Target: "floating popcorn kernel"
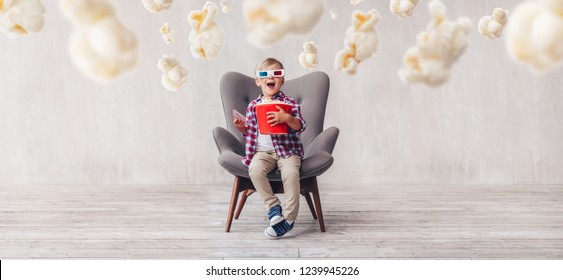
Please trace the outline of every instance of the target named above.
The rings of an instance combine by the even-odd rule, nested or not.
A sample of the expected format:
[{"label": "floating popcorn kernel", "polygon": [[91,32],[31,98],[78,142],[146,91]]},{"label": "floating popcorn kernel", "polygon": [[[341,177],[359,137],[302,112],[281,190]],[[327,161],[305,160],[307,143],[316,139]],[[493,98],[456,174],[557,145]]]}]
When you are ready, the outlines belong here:
[{"label": "floating popcorn kernel", "polygon": [[226,2],[228,1],[222,0],[220,1],[220,5],[223,13],[228,13],[230,11],[230,7],[228,3]]},{"label": "floating popcorn kernel", "polygon": [[495,8],[492,16],[485,16],[481,18],[478,25],[478,29],[480,33],[490,39],[495,39],[501,36],[504,28],[508,20],[508,11],[501,8]]},{"label": "floating popcorn kernel", "polygon": [[39,32],[44,26],[44,14],[46,11],[42,3],[38,0],[0,0],[0,30],[9,37],[12,38],[19,35],[23,35],[34,32]]},{"label": "floating popcorn kernel", "polygon": [[74,29],[70,39],[70,45],[69,49],[72,60],[83,73],[94,80],[101,81],[108,81],[115,78],[125,71],[132,70],[136,65],[138,58],[138,46],[135,34],[123,26],[115,14],[112,6],[106,0],[61,0],[60,7],[64,15],[71,19],[74,24]]},{"label": "floating popcorn kernel", "polygon": [[170,56],[164,55],[158,62],[157,66],[163,73],[161,80],[161,85],[168,90],[173,91],[177,91],[180,87],[184,85],[188,78],[188,73],[186,69],[181,66],[179,62],[174,56]]},{"label": "floating popcorn kernel", "polygon": [[317,52],[317,47],[312,40],[309,42],[305,42],[303,46],[304,50],[299,56],[299,62],[302,67],[306,69],[309,68],[313,68],[317,66],[318,65]]},{"label": "floating popcorn kernel", "polygon": [[168,22],[165,22],[161,28],[160,27],[160,32],[162,35],[164,41],[168,44],[175,42],[176,38],[176,34],[175,30],[171,28]]},{"label": "floating popcorn kernel", "polygon": [[192,29],[189,36],[190,46],[190,51],[195,58],[207,59],[211,60],[216,58],[220,53],[224,45],[224,30],[216,22],[217,12],[218,14],[218,8],[215,3],[209,1],[204,4],[204,9],[191,11],[188,16],[188,20]]},{"label": "floating popcorn kernel", "polygon": [[335,10],[336,9],[332,9],[329,11],[331,19],[335,20],[338,16],[338,15]]},{"label": "floating popcorn kernel", "polygon": [[254,46],[261,48],[268,47],[280,41],[288,34],[293,34],[304,35],[309,33],[314,27],[322,16],[324,9],[323,0],[310,0],[306,1],[298,0],[245,0],[243,3],[243,9],[247,33],[247,41]]},{"label": "floating popcorn kernel", "polygon": [[149,12],[153,13],[157,13],[170,8],[173,0],[142,0],[142,2],[144,6]]},{"label": "floating popcorn kernel", "polygon": [[391,0],[390,3],[390,11],[401,19],[405,19],[409,17],[413,14],[414,9],[416,6],[420,1],[421,0]]},{"label": "floating popcorn kernel", "polygon": [[355,6],[364,1],[365,0],[350,0],[350,3]]},{"label": "floating popcorn kernel", "polygon": [[351,75],[356,73],[357,67],[360,62],[373,56],[377,50],[379,42],[379,37],[375,29],[376,24],[380,21],[381,17],[379,11],[373,9],[365,13],[359,10],[352,12],[352,25],[347,29],[344,49],[338,52],[335,58],[335,69],[343,71],[347,74]]},{"label": "floating popcorn kernel", "polygon": [[555,69],[563,64],[563,1],[559,0],[541,0],[539,1],[531,1],[525,2],[516,7],[512,13],[511,19],[507,26],[506,43],[508,51],[512,59],[517,62],[528,66],[532,73],[539,75],[544,74]]},{"label": "floating popcorn kernel", "polygon": [[429,86],[436,87],[441,85],[450,79],[451,68],[453,65],[465,51],[467,47],[467,35],[471,29],[471,20],[468,18],[459,18],[455,21],[448,20],[446,16],[446,7],[439,0],[434,0],[428,4],[429,11],[433,18],[425,31],[421,32],[417,35],[417,45],[408,49],[405,54],[403,60],[403,68],[399,70],[399,76],[404,83],[424,83]]}]

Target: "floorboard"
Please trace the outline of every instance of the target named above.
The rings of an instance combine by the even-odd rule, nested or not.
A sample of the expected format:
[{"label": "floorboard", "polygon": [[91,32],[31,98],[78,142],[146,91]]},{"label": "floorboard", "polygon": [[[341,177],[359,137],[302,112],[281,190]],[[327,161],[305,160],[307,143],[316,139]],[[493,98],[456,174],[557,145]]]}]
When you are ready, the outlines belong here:
[{"label": "floorboard", "polygon": [[267,240],[262,233],[266,226],[265,211],[257,195],[250,196],[239,220],[234,221],[230,233],[224,233],[225,222],[230,195],[230,185],[172,185],[118,186],[58,185],[0,186],[0,259],[266,259],[270,258],[305,259],[329,258],[406,259],[563,259],[563,186],[555,185],[471,186],[407,185],[350,186],[321,185],[321,195],[327,232],[321,234],[317,221],[313,219],[303,197],[299,217],[295,229],[281,240]]}]

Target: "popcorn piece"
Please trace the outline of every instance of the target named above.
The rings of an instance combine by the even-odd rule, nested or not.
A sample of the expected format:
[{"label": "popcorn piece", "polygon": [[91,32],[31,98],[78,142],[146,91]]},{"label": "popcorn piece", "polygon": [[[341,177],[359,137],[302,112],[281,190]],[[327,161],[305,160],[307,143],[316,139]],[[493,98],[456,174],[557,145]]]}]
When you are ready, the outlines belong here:
[{"label": "popcorn piece", "polygon": [[142,2],[144,6],[149,12],[153,13],[157,13],[170,8],[173,0],[142,0]]},{"label": "popcorn piece", "polygon": [[196,10],[190,12],[188,18],[190,25],[193,29],[189,34],[190,48],[193,57],[197,58],[213,60],[220,54],[224,45],[224,32],[220,25],[216,24],[216,19],[218,11],[218,8],[215,3],[209,1],[204,4],[202,11]]},{"label": "popcorn piece", "polygon": [[331,19],[335,20],[338,16],[335,10],[336,9],[332,9],[329,11]]},{"label": "popcorn piece", "polygon": [[0,0],[0,30],[9,37],[12,38],[18,35],[24,35],[31,32],[38,32],[44,27],[44,18],[45,8],[39,0]]},{"label": "popcorn piece", "polygon": [[434,0],[428,4],[430,13],[433,18],[426,30],[418,34],[417,39],[417,45],[407,50],[403,59],[403,67],[399,72],[399,76],[404,83],[417,83],[421,82],[433,87],[441,85],[449,79],[451,71],[453,65],[465,51],[467,47],[467,35],[471,29],[471,20],[468,18],[459,18],[455,21],[448,20],[446,16],[446,8],[444,4],[438,0]]},{"label": "popcorn piece", "polygon": [[350,0],[350,3],[354,6],[355,6],[364,1],[365,0]]},{"label": "popcorn piece", "polygon": [[221,8],[223,12],[224,13],[228,13],[230,11],[230,7],[228,3],[224,0],[221,0],[220,3]]},{"label": "popcorn piece", "polygon": [[420,1],[421,0],[391,0],[390,3],[390,11],[401,19],[405,19],[411,16],[416,6]]},{"label": "popcorn piece", "polygon": [[507,15],[508,17],[508,11],[501,8],[495,8],[492,16],[485,16],[481,18],[478,25],[478,29],[480,33],[490,39],[495,39],[501,36],[504,28],[508,20]]},{"label": "popcorn piece", "polygon": [[350,75],[355,74],[357,70],[357,67],[360,62],[373,56],[377,50],[379,42],[378,34],[375,29],[376,24],[380,21],[381,17],[379,11],[373,9],[366,13],[357,10],[352,15],[352,25],[347,29],[344,49],[338,52],[335,59],[335,69],[340,70]]},{"label": "popcorn piece", "polygon": [[71,36],[69,49],[72,60],[84,74],[93,79],[100,81],[108,81],[113,79],[125,71],[132,70],[136,65],[138,58],[138,46],[135,34],[122,25],[116,16],[111,4],[104,0],[62,0],[60,3],[60,8],[65,16],[72,20],[74,24],[74,30]]},{"label": "popcorn piece", "polygon": [[313,68],[317,66],[318,65],[317,52],[317,47],[312,40],[309,42],[305,42],[303,46],[304,50],[299,56],[299,62],[302,67],[306,69],[309,68]]},{"label": "popcorn piece", "polygon": [[160,31],[162,35],[164,41],[168,44],[175,42],[176,38],[176,34],[175,30],[170,27],[168,22],[165,22],[161,28],[160,27]]},{"label": "popcorn piece", "polygon": [[184,85],[188,77],[188,73],[186,69],[181,66],[177,59],[173,56],[168,56],[164,55],[159,61],[157,66],[163,73],[161,78],[161,82],[164,88],[171,91],[177,91],[180,87]]},{"label": "popcorn piece", "polygon": [[563,1],[559,0],[541,0],[539,1],[527,2],[523,3],[516,7],[507,28],[506,43],[508,51],[514,61],[527,65],[534,74],[539,75],[549,72],[560,66],[563,62]]},{"label": "popcorn piece", "polygon": [[323,14],[324,6],[322,0],[310,0],[306,1],[298,0],[286,0],[282,1],[276,0],[245,0],[243,7],[244,14],[247,30],[247,41],[254,46],[262,48],[268,47],[283,39],[286,35],[291,33],[301,35],[309,33],[317,23]]},{"label": "popcorn piece", "polygon": [[272,99],[268,97],[263,96],[262,101],[261,105],[262,104],[287,104],[281,101]]}]

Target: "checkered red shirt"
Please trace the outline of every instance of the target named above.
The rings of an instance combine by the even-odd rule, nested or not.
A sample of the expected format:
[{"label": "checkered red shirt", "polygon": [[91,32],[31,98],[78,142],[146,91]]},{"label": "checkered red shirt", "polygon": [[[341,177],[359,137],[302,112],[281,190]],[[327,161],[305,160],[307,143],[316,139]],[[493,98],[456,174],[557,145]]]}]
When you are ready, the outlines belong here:
[{"label": "checkered red shirt", "polygon": [[[289,113],[301,122],[301,129],[297,131],[289,128],[290,132],[286,135],[271,135],[272,140],[275,151],[280,157],[286,158],[292,155],[297,155],[301,157],[304,155],[303,146],[298,136],[306,128],[306,123],[301,114],[300,107],[298,103],[292,98],[285,95],[281,91],[273,97],[273,100],[280,101],[284,103],[292,105],[293,107]],[[256,151],[258,135],[258,125],[256,117],[256,105],[262,103],[261,95],[256,99],[254,100],[248,105],[246,113],[246,123],[247,129],[245,149],[246,156],[242,158],[242,163],[248,167]]]}]

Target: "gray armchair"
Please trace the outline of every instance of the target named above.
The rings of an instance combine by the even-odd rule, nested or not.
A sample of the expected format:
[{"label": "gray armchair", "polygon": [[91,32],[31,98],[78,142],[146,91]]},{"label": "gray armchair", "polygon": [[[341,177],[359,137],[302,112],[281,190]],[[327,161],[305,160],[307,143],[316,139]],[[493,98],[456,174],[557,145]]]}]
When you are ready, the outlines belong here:
[{"label": "gray armchair", "polygon": [[[282,90],[297,101],[300,105],[302,114],[307,123],[307,127],[300,137],[304,147],[304,155],[301,168],[301,193],[305,198],[314,219],[318,219],[321,231],[325,233],[325,229],[318,186],[316,177],[322,174],[329,169],[333,162],[332,153],[340,130],[334,126],[323,131],[323,126],[329,89],[329,78],[324,72],[314,72],[292,80],[286,80]],[[229,233],[233,218],[238,219],[246,200],[255,190],[249,177],[248,168],[242,164],[241,160],[244,155],[244,138],[232,122],[232,110],[235,109],[244,114],[250,101],[255,99],[261,94],[260,88],[255,85],[254,78],[235,72],[227,72],[221,79],[220,88],[224,112],[226,117],[227,129],[218,126],[213,129],[213,135],[219,151],[218,160],[221,166],[235,177],[225,231]],[[283,188],[279,171],[276,169],[268,175],[274,193],[283,193]],[[241,192],[243,193],[237,208],[237,201]],[[310,193],[314,196],[312,201]]]}]

